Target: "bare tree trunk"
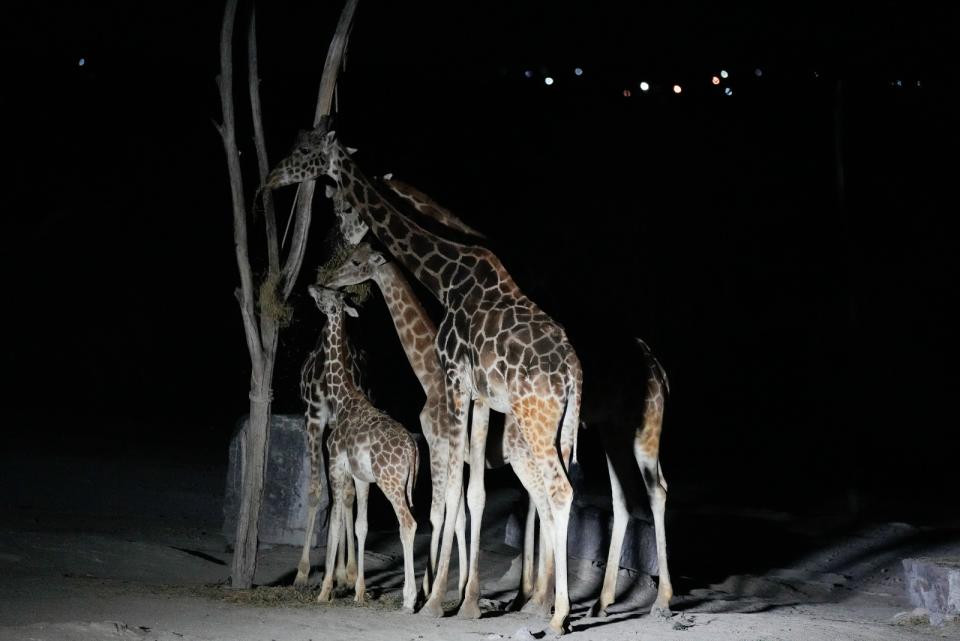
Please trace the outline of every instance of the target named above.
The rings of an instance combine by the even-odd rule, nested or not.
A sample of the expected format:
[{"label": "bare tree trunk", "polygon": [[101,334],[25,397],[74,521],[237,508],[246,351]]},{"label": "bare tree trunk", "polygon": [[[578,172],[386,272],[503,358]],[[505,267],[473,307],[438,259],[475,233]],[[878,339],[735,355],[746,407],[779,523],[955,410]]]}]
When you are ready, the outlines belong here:
[{"label": "bare tree trunk", "polygon": [[[272,384],[280,326],[274,309],[262,304],[257,319],[254,283],[249,258],[243,183],[236,143],[233,95],[232,44],[237,5],[237,0],[226,0],[220,42],[221,72],[217,79],[221,101],[223,121],[217,128],[222,138],[227,159],[233,209],[235,249],[241,285],[235,292],[240,308],[251,365],[250,397],[250,414],[241,449],[241,487],[231,582],[234,588],[252,587],[255,572],[259,522],[268,450],[272,395]],[[302,265],[311,217],[312,183],[309,190],[303,189],[298,202],[291,248],[282,267],[273,204],[269,193],[264,194],[265,231],[268,254],[268,272],[260,291],[262,297],[266,292],[283,305],[290,295]],[[329,110],[339,67],[357,0],[347,0],[328,53],[318,100],[316,124]],[[255,13],[248,31],[249,90],[260,181],[261,185],[268,170],[258,89]]]}]

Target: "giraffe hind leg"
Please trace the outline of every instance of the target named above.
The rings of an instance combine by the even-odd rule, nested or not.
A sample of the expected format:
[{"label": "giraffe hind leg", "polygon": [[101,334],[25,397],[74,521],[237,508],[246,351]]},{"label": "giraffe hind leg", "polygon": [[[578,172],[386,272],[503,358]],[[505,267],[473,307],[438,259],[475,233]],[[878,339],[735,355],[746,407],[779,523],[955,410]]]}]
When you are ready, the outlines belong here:
[{"label": "giraffe hind leg", "polygon": [[659,575],[657,598],[651,608],[651,614],[658,614],[662,616],[670,616],[669,606],[673,593],[672,585],[668,568],[665,527],[665,507],[667,495],[667,486],[657,454],[657,448],[645,445],[638,440],[634,447],[634,453],[644,479],[654,519]]},{"label": "giraffe hind leg", "polygon": [[400,536],[404,557],[403,612],[413,613],[417,595],[413,553],[413,546],[417,525],[407,504],[407,500],[404,488],[406,474],[403,479],[398,479],[392,482],[381,483],[381,488],[393,507],[399,523]]},{"label": "giraffe hind leg", "polygon": [[591,610],[591,616],[606,616],[608,607],[615,601],[616,586],[624,536],[629,520],[629,514],[620,480],[608,455],[607,464],[612,496],[613,514],[613,523],[603,582],[600,597]]}]

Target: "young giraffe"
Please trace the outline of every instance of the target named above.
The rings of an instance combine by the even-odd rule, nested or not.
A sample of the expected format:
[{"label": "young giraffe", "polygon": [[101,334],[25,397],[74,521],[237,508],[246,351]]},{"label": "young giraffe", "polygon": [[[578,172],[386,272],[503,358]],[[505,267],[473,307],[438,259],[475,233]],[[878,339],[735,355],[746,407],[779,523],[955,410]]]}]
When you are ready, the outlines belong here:
[{"label": "young giraffe", "polygon": [[[358,212],[373,233],[445,307],[445,315],[438,329],[437,346],[447,377],[448,406],[457,427],[451,433],[451,456],[445,520],[457,515],[469,405],[474,400],[470,439],[470,479],[467,495],[471,516],[470,567],[461,616],[479,618],[479,535],[485,496],[483,485],[485,449],[490,408],[514,416],[546,492],[539,494],[521,478],[535,500],[545,495],[545,501],[536,507],[544,530],[553,544],[556,567],[555,611],[549,627],[556,635],[565,632],[570,611],[567,584],[567,531],[573,492],[567,473],[579,416],[582,381],[580,362],[563,329],[522,292],[496,256],[485,248],[458,244],[433,235],[407,219],[381,197],[331,133],[319,127],[268,175],[264,186],[274,188],[325,175],[331,177],[347,203]],[[432,615],[439,610],[441,578],[445,578],[454,529],[445,525],[438,578],[425,607]]]},{"label": "young giraffe", "polygon": [[[669,615],[669,605],[673,592],[668,567],[665,528],[665,509],[667,485],[659,460],[659,452],[666,395],[669,391],[669,382],[665,371],[644,340],[631,338],[632,345],[619,345],[607,348],[619,359],[637,348],[641,352],[635,360],[645,364],[645,373],[641,377],[627,376],[627,386],[646,387],[646,393],[642,395],[631,394],[629,402],[612,396],[622,395],[624,379],[606,380],[609,363],[598,363],[590,371],[595,372],[580,414],[587,425],[598,424],[601,440],[606,456],[611,486],[614,517],[603,584],[599,599],[591,610],[592,615],[603,616],[614,601],[623,541],[630,515],[623,489],[624,480],[629,478],[632,465],[640,471],[653,515],[658,562],[658,596],[650,611],[663,616]],[[435,212],[443,212],[446,217],[455,218],[453,214],[432,200],[429,196],[405,183],[385,176],[383,183],[418,211],[436,218]],[[526,585],[530,581],[532,545],[535,516],[532,501],[526,524],[523,575]],[[552,580],[552,561],[541,552],[539,560],[537,595],[543,594],[544,583]],[[632,461],[623,460],[620,454],[630,452]],[[612,407],[620,408],[616,416],[612,415]],[[531,604],[539,605],[536,595]]]},{"label": "young giraffe", "polygon": [[[328,424],[335,421],[329,398],[324,372],[326,360],[321,333],[321,343],[306,358],[302,367],[300,385],[301,397],[306,404],[305,419],[305,430],[307,435],[310,464],[310,473],[307,520],[305,526],[305,539],[294,585],[301,588],[307,585],[311,567],[310,552],[322,488],[321,467],[324,432]],[[340,547],[337,562],[336,579],[339,584],[353,583],[356,578],[356,565],[353,526],[353,510],[352,503],[345,522],[346,530],[345,539],[348,559],[344,560],[344,546]],[[346,344],[347,360],[353,383],[359,389],[364,389],[360,364],[362,356],[348,339]]]},{"label": "young giraffe", "polygon": [[[380,288],[409,361],[423,387],[427,398],[421,414],[421,421],[430,452],[433,489],[430,520],[432,527],[429,570],[424,574],[424,592],[430,596],[428,578],[436,569],[436,556],[444,511],[449,455],[449,414],[446,407],[445,378],[435,347],[436,329],[398,267],[366,243],[359,243],[337,270],[330,274],[324,285],[335,289],[373,280]],[[510,463],[515,468],[522,466],[518,474],[534,475],[529,455],[515,421],[507,415],[501,448],[503,460],[486,460],[489,467]],[[464,507],[462,499],[456,523],[459,557],[459,593],[462,597],[466,577],[466,553],[464,531]],[[523,601],[531,595],[532,581],[527,560],[529,550],[525,550],[524,580],[518,600]],[[530,603],[546,604],[546,583]]]},{"label": "young giraffe", "polygon": [[[436,354],[434,344],[436,329],[407,282],[394,265],[387,264],[381,255],[373,252],[367,244],[362,243],[356,247],[339,268],[329,275],[323,285],[332,288],[340,288],[370,280],[376,283],[384,298],[406,356],[425,394],[425,402],[419,416],[430,455],[432,486],[430,564],[428,571],[424,573],[424,592],[429,596],[431,572],[436,569],[436,557],[445,504],[444,500],[447,483],[449,452],[448,432],[450,423],[446,405],[444,374]],[[467,579],[466,560],[465,516],[462,504],[455,523],[460,562],[459,591],[461,595]]]},{"label": "young giraffe", "polygon": [[367,502],[370,483],[377,483],[393,507],[398,519],[404,559],[403,609],[412,613],[416,598],[413,550],[416,522],[411,512],[413,491],[418,469],[418,451],[412,436],[398,423],[372,405],[352,381],[347,360],[344,314],[357,315],[356,310],[345,304],[343,293],[310,285],[309,293],[327,319],[323,332],[323,346],[327,357],[324,370],[328,395],[336,420],[328,437],[329,465],[328,474],[333,497],[326,555],[326,571],[317,601],[330,601],[333,586],[334,566],[345,511],[352,506],[355,488],[357,500],[357,573],[354,599],[360,603],[365,599],[364,551],[367,528]]}]

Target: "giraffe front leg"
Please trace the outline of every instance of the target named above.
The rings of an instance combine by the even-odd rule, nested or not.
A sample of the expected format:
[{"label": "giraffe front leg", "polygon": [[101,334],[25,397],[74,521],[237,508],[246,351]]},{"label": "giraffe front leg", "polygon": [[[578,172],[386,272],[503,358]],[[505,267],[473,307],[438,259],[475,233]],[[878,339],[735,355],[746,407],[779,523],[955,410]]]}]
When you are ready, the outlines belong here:
[{"label": "giraffe front leg", "polygon": [[436,576],[437,566],[437,555],[439,551],[440,539],[444,516],[445,490],[447,483],[447,472],[448,446],[435,442],[429,450],[431,465],[431,476],[432,490],[430,516],[431,534],[429,553],[429,563],[423,577],[423,593],[428,599],[431,592],[432,579]]},{"label": "giraffe front leg", "polygon": [[354,496],[354,484],[352,477],[344,480],[344,490],[342,502],[342,515],[341,520],[343,527],[340,536],[340,543],[337,553],[335,580],[337,586],[348,588],[352,587],[356,577],[356,564],[353,526],[354,518],[353,506]]},{"label": "giraffe front leg", "polygon": [[476,619],[480,618],[479,599],[480,592],[479,579],[479,557],[482,516],[485,505],[484,470],[485,462],[485,448],[488,430],[489,406],[477,401],[474,405],[470,439],[470,476],[467,494],[471,522],[469,574],[463,601],[458,613],[461,618]]},{"label": "giraffe front leg", "polygon": [[310,553],[319,504],[319,497],[311,493],[308,508],[308,515],[305,530],[305,539],[294,585],[296,588],[301,589],[307,586],[311,567],[310,560]]},{"label": "giraffe front leg", "polygon": [[355,581],[358,573],[354,533],[353,497],[352,492],[345,509],[345,516],[344,520],[345,526],[346,564],[344,571],[344,585],[352,585]]},{"label": "giraffe front leg", "polygon": [[468,569],[467,542],[465,532],[465,525],[466,521],[465,512],[466,507],[461,484],[460,489],[459,506],[456,519],[456,533],[458,548],[458,598],[461,602],[464,597],[466,583],[468,576]]},{"label": "giraffe front leg", "polygon": [[331,471],[331,486],[333,490],[333,498],[331,508],[331,516],[328,526],[328,536],[326,554],[325,572],[320,592],[317,598],[317,602],[328,602],[332,600],[332,593],[334,577],[336,572],[335,568],[337,552],[342,526],[342,483],[342,479],[335,480],[335,474]]},{"label": "giraffe front leg", "polygon": [[368,522],[367,518],[369,487],[369,483],[355,479],[357,498],[356,534],[357,538],[357,563],[355,583],[355,602],[362,603],[366,602],[365,593],[364,562],[365,541],[368,530]]},{"label": "giraffe front leg", "polygon": [[327,415],[325,408],[313,405],[308,409],[306,420],[307,443],[310,466],[310,475],[308,501],[308,513],[305,525],[305,538],[294,584],[296,588],[303,588],[307,585],[311,568],[310,559],[310,551],[313,544],[314,532],[319,508],[320,494],[322,490],[320,464],[321,458],[321,442]]},{"label": "giraffe front leg", "polygon": [[[442,538],[436,573],[429,597],[421,609],[419,613],[425,616],[437,618],[444,616],[442,604],[447,588],[453,540],[455,532],[454,522],[458,519],[463,509],[463,469],[466,446],[465,439],[467,420],[466,408],[469,402],[469,396],[461,392],[455,383],[449,383],[448,391],[449,432],[447,436],[448,454]],[[466,564],[462,558],[460,569],[461,577],[467,573]],[[464,540],[462,529],[457,534],[462,545]]]}]

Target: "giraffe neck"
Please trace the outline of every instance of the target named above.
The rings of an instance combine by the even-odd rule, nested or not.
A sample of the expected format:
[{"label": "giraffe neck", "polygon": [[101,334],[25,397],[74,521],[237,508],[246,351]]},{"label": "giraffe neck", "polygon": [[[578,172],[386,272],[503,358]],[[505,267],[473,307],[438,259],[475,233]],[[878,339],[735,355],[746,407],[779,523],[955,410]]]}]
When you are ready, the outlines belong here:
[{"label": "giraffe neck", "polygon": [[329,399],[335,413],[339,413],[348,400],[353,396],[359,393],[354,383],[347,350],[344,320],[344,314],[341,309],[338,313],[328,316],[323,332],[323,348],[327,357],[324,367],[324,375],[326,379]]},{"label": "giraffe neck", "polygon": [[387,263],[378,268],[374,274],[373,279],[380,289],[390,313],[403,348],[413,370],[425,392],[429,394],[439,378],[443,376],[435,350],[436,327],[415,295],[409,283],[395,264]]},{"label": "giraffe neck", "polygon": [[492,295],[525,298],[497,258],[489,250],[453,242],[432,234],[404,216],[391,204],[382,198],[372,183],[344,151],[339,159],[340,165],[337,175],[338,186],[346,201],[356,210],[375,236],[383,243],[392,255],[412,272],[417,279],[447,308],[461,307],[465,298]]}]

